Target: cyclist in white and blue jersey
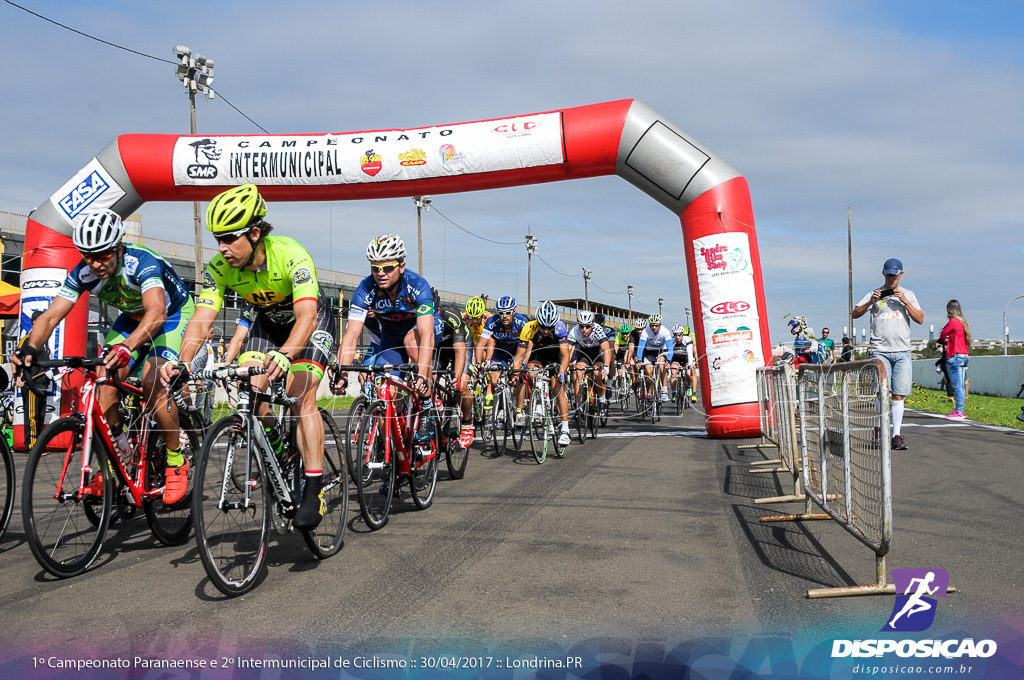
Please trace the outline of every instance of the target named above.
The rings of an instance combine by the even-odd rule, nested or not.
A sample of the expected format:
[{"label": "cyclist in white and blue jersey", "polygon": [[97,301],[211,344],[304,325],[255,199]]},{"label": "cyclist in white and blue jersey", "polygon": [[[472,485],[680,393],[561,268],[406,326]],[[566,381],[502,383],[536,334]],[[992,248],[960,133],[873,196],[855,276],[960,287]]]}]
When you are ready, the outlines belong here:
[{"label": "cyclist in white and blue jersey", "polygon": [[[434,302],[430,284],[423,277],[405,267],[406,249],[403,240],[395,234],[384,234],[372,240],[367,247],[366,255],[371,267],[371,274],[360,283],[353,295],[346,329],[338,352],[338,362],[342,365],[351,365],[364,324],[372,310],[380,325],[380,351],[374,363],[395,365],[410,362],[416,363],[422,381],[415,387],[422,396],[429,393],[432,371],[432,359],[434,344]],[[347,377],[342,375],[333,387],[336,393],[342,393],[347,385]],[[415,348],[412,353],[405,339],[410,330],[415,334]]]},{"label": "cyclist in white and blue jersey", "polygon": [[[517,311],[517,300],[511,296],[502,296],[496,304],[496,314],[488,318],[484,325],[474,353],[477,363],[488,368],[510,367],[519,348],[520,334],[530,319]],[[493,405],[493,388],[498,384],[499,374],[498,370],[491,370],[486,388],[485,403],[485,419]]]},{"label": "cyclist in white and blue jersey", "polygon": [[673,336],[668,330],[662,326],[662,315],[654,314],[648,317],[648,325],[641,335],[637,349],[637,360],[643,366],[647,375],[651,377],[653,370],[653,365],[657,363],[662,387],[661,401],[668,402],[668,396],[666,376],[667,367],[673,356]]},{"label": "cyclist in white and blue jersey", "polygon": [[[194,303],[188,289],[169,263],[157,253],[147,248],[122,242],[125,228],[118,213],[108,209],[83,215],[76,223],[73,233],[73,243],[84,259],[72,268],[50,306],[34,323],[14,362],[17,366],[28,365],[62,319],[68,315],[82,294],[88,292],[100,301],[121,311],[108,333],[103,350],[104,366],[107,371],[119,370],[122,378],[141,360],[141,377],[147,405],[167,443],[167,472],[164,502],[169,504],[181,501],[187,490],[188,462],[180,450],[178,415],[174,403],[168,411],[165,390],[159,389],[158,370],[163,363],[178,360],[185,328],[194,311]],[[103,386],[96,395],[111,428],[119,455],[131,455],[118,413],[118,394],[112,386]],[[149,350],[143,358],[140,350],[148,344]]]}]

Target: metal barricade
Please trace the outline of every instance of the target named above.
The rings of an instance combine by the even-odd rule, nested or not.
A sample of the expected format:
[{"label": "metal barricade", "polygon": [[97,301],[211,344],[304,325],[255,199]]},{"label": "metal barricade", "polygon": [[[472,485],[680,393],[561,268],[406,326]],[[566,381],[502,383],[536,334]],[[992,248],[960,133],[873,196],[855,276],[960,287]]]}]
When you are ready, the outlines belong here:
[{"label": "metal barricade", "polygon": [[803,365],[797,375],[797,395],[801,422],[800,439],[804,485],[807,496],[831,518],[875,553],[875,584],[821,589],[808,591],[808,598],[871,594],[894,594],[894,586],[887,583],[885,559],[890,547],[892,527],[892,492],[889,436],[891,399],[885,366],[878,359],[830,365]]},{"label": "metal barricade", "polygon": [[795,384],[795,372],[791,366],[786,364],[758,369],[756,373],[759,409],[762,437],[760,443],[740,446],[739,449],[754,448],[775,448],[778,453],[778,458],[751,463],[751,473],[790,473],[793,481],[793,491],[792,495],[755,499],[755,503],[772,503],[804,500],[805,496],[801,489],[801,462],[797,432],[797,404]]}]

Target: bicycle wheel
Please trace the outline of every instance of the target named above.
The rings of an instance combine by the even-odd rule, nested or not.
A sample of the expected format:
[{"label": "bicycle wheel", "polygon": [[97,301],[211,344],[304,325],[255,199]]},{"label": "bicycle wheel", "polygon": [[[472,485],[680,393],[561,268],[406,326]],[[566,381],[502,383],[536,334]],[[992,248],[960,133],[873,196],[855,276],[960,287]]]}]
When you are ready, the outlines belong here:
[{"label": "bicycle wheel", "polygon": [[516,422],[517,415],[513,397],[510,408],[512,415],[510,423],[512,443],[514,448],[518,451],[521,450],[524,441],[526,437],[526,429],[527,425],[517,425]]},{"label": "bicycle wheel", "polygon": [[368,401],[366,396],[361,394],[352,403],[350,407],[346,423],[345,444],[345,458],[347,463],[347,467],[353,483],[356,483],[355,472],[357,468],[355,464],[354,456],[355,446],[358,435],[358,426],[366,409]]},{"label": "bicycle wheel", "polygon": [[342,546],[347,519],[350,477],[346,470],[344,449],[341,436],[331,414],[321,407],[319,411],[324,422],[325,439],[324,443],[323,484],[320,496],[324,507],[324,514],[321,523],[314,529],[302,531],[303,537],[311,551],[320,559],[326,559],[337,553]]},{"label": "bicycle wheel", "polygon": [[469,456],[469,449],[461,447],[459,440],[461,432],[461,420],[458,409],[456,405],[454,414],[444,417],[444,427],[441,434],[445,449],[446,466],[452,479],[462,479],[465,474]]},{"label": "bicycle wheel", "polygon": [[254,445],[249,439],[245,424],[241,417],[234,415],[220,419],[212,426],[206,435],[199,458],[193,493],[193,515],[195,519],[198,551],[207,574],[214,586],[227,596],[239,596],[251,590],[263,579],[270,529],[270,492],[267,487],[263,461]]},{"label": "bicycle wheel", "polygon": [[2,512],[0,516],[0,539],[2,539],[9,525],[12,514],[15,499],[14,464],[13,456],[5,437],[0,433],[0,456],[3,462],[3,470],[0,474],[0,493],[3,499]]},{"label": "bicycle wheel", "polygon": [[507,449],[507,445],[512,423],[511,401],[506,387],[502,387],[496,391],[491,416],[491,424],[492,440],[496,456],[503,456]]},{"label": "bicycle wheel", "polygon": [[543,407],[543,396],[540,388],[536,386],[531,390],[526,427],[528,429],[532,452],[539,465],[546,461],[548,443],[546,414]]},{"label": "bicycle wheel", "polygon": [[380,529],[387,523],[394,496],[396,483],[396,467],[385,437],[386,417],[386,409],[382,403],[374,403],[366,412],[359,427],[359,434],[356,448],[358,471],[356,482],[361,514],[368,527],[372,530]]},{"label": "bicycle wheel", "polygon": [[587,401],[585,405],[586,409],[586,415],[587,427],[591,438],[596,440],[600,417],[599,410],[599,405],[596,394],[596,386],[591,384],[589,388],[589,392]]},{"label": "bicycle wheel", "polygon": [[411,447],[413,452],[410,467],[411,472],[409,480],[410,491],[415,505],[421,510],[429,507],[432,503],[437,483],[439,455],[437,429],[437,421],[432,418],[425,424],[427,439],[422,442],[417,442]]},{"label": "bicycle wheel", "polygon": [[[189,447],[183,447],[181,451],[188,463],[189,486],[186,495],[178,502],[168,505],[160,498],[146,499],[142,503],[148,525],[158,541],[169,546],[178,545],[187,540],[192,526],[191,498],[195,477],[195,457]],[[150,444],[150,450],[147,455],[147,490],[158,489],[165,485],[166,455],[162,437],[155,437]]]},{"label": "bicycle wheel", "polygon": [[[97,474],[101,477],[99,498],[81,488],[83,457],[84,420],[78,416],[67,416],[54,422],[43,430],[28,458],[23,483],[22,509],[27,539],[33,554],[46,571],[61,578],[76,576],[87,569],[99,553],[111,519],[114,493],[113,475],[105,447],[98,437],[93,440],[86,464],[85,483],[90,483]],[[61,438],[65,443],[57,450],[50,451]]]}]

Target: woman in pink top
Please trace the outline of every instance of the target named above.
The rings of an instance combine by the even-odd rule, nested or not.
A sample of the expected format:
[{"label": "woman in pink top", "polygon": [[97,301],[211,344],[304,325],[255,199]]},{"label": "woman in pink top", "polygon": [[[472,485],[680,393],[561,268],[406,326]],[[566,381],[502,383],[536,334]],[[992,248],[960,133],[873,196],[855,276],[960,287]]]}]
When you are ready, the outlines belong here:
[{"label": "woman in pink top", "polygon": [[971,342],[971,336],[968,324],[964,318],[960,304],[957,300],[953,299],[948,302],[946,306],[948,321],[939,336],[939,342],[945,342],[946,347],[945,358],[954,393],[955,409],[947,418],[960,420],[965,419],[964,411],[966,394],[965,385],[965,374],[969,361],[969,350]]}]

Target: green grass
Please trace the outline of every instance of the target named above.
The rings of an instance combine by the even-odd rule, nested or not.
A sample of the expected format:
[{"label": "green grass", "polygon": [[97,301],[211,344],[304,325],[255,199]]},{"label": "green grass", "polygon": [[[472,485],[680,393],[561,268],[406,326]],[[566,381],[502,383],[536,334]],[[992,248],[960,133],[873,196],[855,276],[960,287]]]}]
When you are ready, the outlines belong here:
[{"label": "green grass", "polygon": [[[1016,415],[1020,413],[1024,400],[968,394],[965,404],[965,414],[968,419],[983,423],[998,425],[1018,429],[1024,429],[1024,423],[1016,419]],[[953,401],[945,395],[944,391],[925,389],[915,386],[913,392],[905,401],[908,408],[934,413],[947,414],[953,410]]]},{"label": "green grass", "polygon": [[[328,397],[317,400],[318,406],[332,412],[347,410],[354,400],[354,397]],[[228,407],[225,402],[220,402],[215,405],[213,410],[212,421],[215,422],[223,416],[228,415],[229,411]]]}]

